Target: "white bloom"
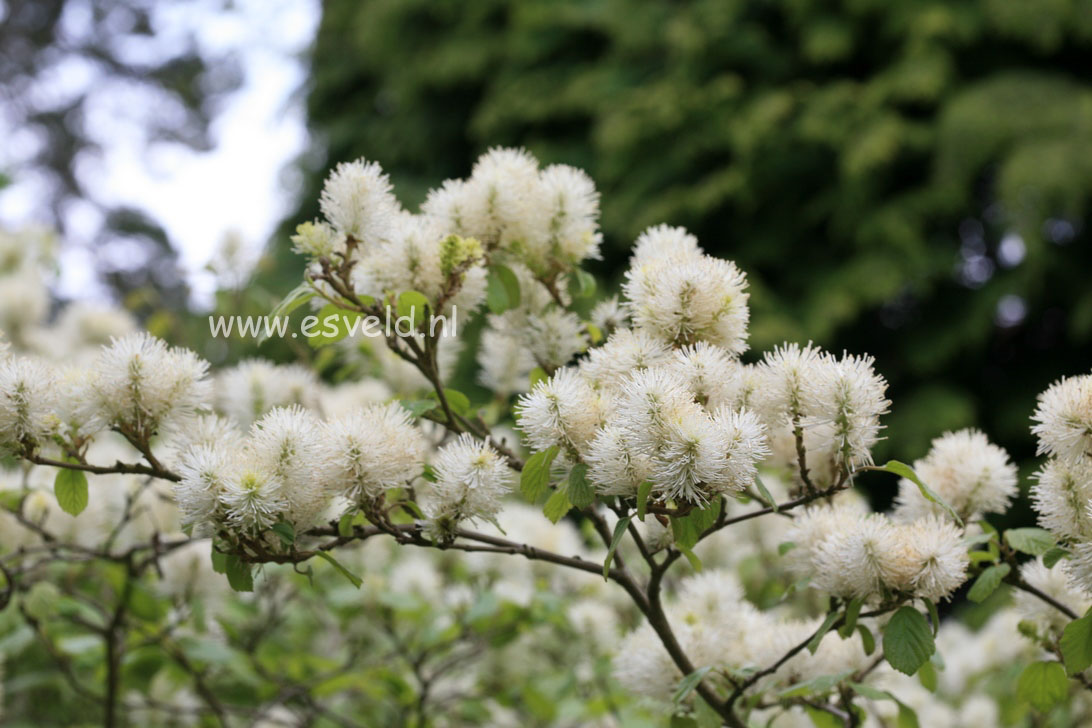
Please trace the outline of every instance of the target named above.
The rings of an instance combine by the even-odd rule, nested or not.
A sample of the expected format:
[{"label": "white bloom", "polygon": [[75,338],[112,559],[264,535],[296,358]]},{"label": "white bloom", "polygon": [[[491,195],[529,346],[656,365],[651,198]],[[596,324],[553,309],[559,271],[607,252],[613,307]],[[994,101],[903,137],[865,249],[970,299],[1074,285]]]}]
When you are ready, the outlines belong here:
[{"label": "white bloom", "polygon": [[[1076,614],[1083,615],[1092,605],[1092,600],[1077,590],[1067,576],[1064,562],[1060,562],[1048,569],[1040,557],[1021,565],[1020,574],[1023,581],[1073,610]],[[1016,607],[1024,618],[1032,620],[1042,629],[1049,630],[1057,636],[1071,620],[1057,608],[1045,602],[1037,596],[1021,590],[1014,590]]]},{"label": "white bloom", "polygon": [[631,264],[635,266],[664,259],[678,260],[697,259],[703,254],[696,238],[681,227],[673,227],[662,224],[647,229],[639,235],[632,253]]},{"label": "white bloom", "polygon": [[763,361],[756,366],[755,375],[756,382],[753,404],[768,427],[800,420],[804,414],[806,385],[815,374],[821,354],[820,350],[810,344],[802,348],[797,343],[786,343],[764,355]]},{"label": "white bloom", "polygon": [[272,473],[254,463],[245,460],[229,467],[223,479],[219,495],[219,501],[224,511],[228,526],[248,536],[253,536],[278,522],[287,505],[283,490],[283,482]]},{"label": "white bloom", "polygon": [[1037,482],[1030,490],[1040,525],[1061,537],[1084,541],[1092,540],[1092,515],[1089,511],[1089,505],[1092,501],[1092,459],[1066,460],[1051,457],[1035,475]]},{"label": "white bloom", "polygon": [[185,527],[193,527],[195,537],[212,534],[212,523],[216,518],[225,482],[231,469],[229,465],[232,455],[227,448],[219,448],[212,443],[195,445],[181,454],[178,470],[181,480],[174,485],[174,495],[178,506],[181,523]]},{"label": "white bloom", "polygon": [[22,443],[37,444],[52,428],[57,401],[57,392],[54,373],[42,363],[31,358],[0,357],[0,451],[7,449],[18,449]]},{"label": "white bloom", "polygon": [[1092,543],[1085,542],[1076,544],[1071,547],[1072,556],[1065,564],[1066,571],[1069,576],[1071,585],[1080,590],[1086,595],[1092,595]]},{"label": "white bloom", "polygon": [[[1004,449],[989,442],[985,435],[978,430],[966,429],[944,435],[934,440],[926,458],[914,462],[914,469],[920,479],[943,499],[966,521],[982,513],[1003,513],[1017,492],[1017,472]],[[914,483],[905,479],[900,482],[900,489],[897,501],[897,516],[904,520],[914,520],[928,513],[942,515],[946,512],[938,505],[926,500]]]},{"label": "white bloom", "polygon": [[336,252],[343,252],[345,242],[332,227],[325,223],[316,221],[314,222],[305,222],[297,226],[295,234],[290,239],[293,244],[293,250],[299,253],[313,257],[330,257]]},{"label": "white bloom", "polygon": [[924,597],[936,602],[949,596],[965,581],[969,559],[966,547],[963,543],[963,533],[949,520],[933,515],[929,515],[908,524],[902,524],[897,527],[901,543],[902,566],[898,569],[904,573],[904,581],[900,587],[918,597]]},{"label": "white bloom", "polygon": [[738,407],[741,392],[745,387],[743,366],[723,349],[705,342],[677,350],[665,367],[685,382],[697,401],[711,410],[721,406]]},{"label": "white bloom", "polygon": [[611,389],[617,387],[622,379],[633,371],[648,368],[665,362],[670,354],[669,348],[646,333],[623,328],[615,331],[602,346],[590,350],[588,357],[580,362],[580,371],[596,389]]},{"label": "white bloom", "polygon": [[650,478],[652,465],[650,457],[642,450],[634,447],[634,443],[624,428],[611,424],[600,429],[589,447],[585,460],[589,467],[588,474],[589,480],[594,483],[598,492],[605,495],[635,496],[641,484]]},{"label": "white bloom", "polygon": [[362,160],[339,164],[331,173],[324,185],[320,199],[321,212],[335,229],[368,245],[374,245],[389,235],[393,218],[400,209],[400,205],[393,196],[389,180],[377,163]]},{"label": "white bloom", "polygon": [[575,263],[587,258],[598,258],[601,235],[598,231],[599,195],[591,178],[584,171],[565,165],[551,165],[540,172],[540,193],[546,209],[546,225],[542,253],[544,258],[559,257],[566,262]]},{"label": "white bloom", "polygon": [[402,486],[421,473],[426,445],[420,431],[411,424],[409,414],[397,402],[385,406],[375,405],[327,423],[323,436],[325,460],[328,464],[332,491],[358,503],[366,498],[378,498],[386,489]]},{"label": "white bloom", "polygon": [[277,365],[264,360],[251,359],[218,373],[215,380],[216,403],[219,410],[238,421],[242,425],[247,426],[274,407],[298,405],[313,409],[317,406],[319,385],[314,372],[300,365]]},{"label": "white bloom", "polygon": [[887,382],[873,370],[874,359],[869,356],[860,357],[844,354],[840,360],[828,355],[822,356],[813,367],[809,377],[803,384],[804,410],[807,415],[800,424],[805,428],[817,428],[829,442],[825,448],[838,454],[839,462],[852,466],[872,463],[871,448],[879,438],[879,417],[888,411],[890,403],[885,396]]},{"label": "white bloom", "polygon": [[298,406],[287,408],[274,408],[253,425],[246,442],[247,453],[262,470],[270,473],[281,482],[282,496],[286,505],[284,516],[298,531],[314,526],[327,501],[326,485],[322,465],[322,439],[321,424],[317,417]]},{"label": "white bloom", "polygon": [[604,336],[609,336],[614,330],[628,326],[629,320],[627,308],[621,305],[617,296],[613,296],[597,303],[590,313],[589,318],[592,323],[601,330]]},{"label": "white bloom", "polygon": [[1062,378],[1039,395],[1037,409],[1032,418],[1037,424],[1031,430],[1039,439],[1038,452],[1069,460],[1092,456],[1092,374]]},{"label": "white bloom", "polygon": [[530,372],[535,366],[535,361],[528,349],[519,340],[490,328],[487,328],[482,332],[477,360],[480,367],[479,382],[498,395],[506,397],[514,393],[525,392],[530,388],[529,378]]},{"label": "white bloom", "polygon": [[186,349],[170,348],[162,341],[143,332],[116,339],[100,353],[88,386],[88,407],[93,416],[105,426],[118,427],[138,437],[146,437],[162,430],[170,430],[210,404],[211,384],[207,377],[208,363]]},{"label": "white bloom", "polygon": [[706,341],[722,347],[734,356],[746,351],[749,315],[746,275],[730,261],[704,256],[699,258],[678,261],[665,258],[639,265],[635,262],[627,272],[623,290],[630,303],[634,325],[647,330],[658,338],[677,346]]},{"label": "white bloom", "polygon": [[500,510],[502,496],[511,490],[514,479],[506,460],[489,445],[478,442],[470,435],[465,433],[456,440],[441,448],[433,462],[434,482],[423,484],[420,489],[422,507],[427,517],[433,522],[440,533],[445,533],[461,520],[490,519]]},{"label": "white bloom", "polygon": [[543,451],[556,444],[564,452],[584,453],[594,437],[602,418],[600,397],[574,369],[566,368],[557,371],[550,379],[538,383],[531,393],[521,396],[515,408],[517,423],[532,450]]},{"label": "white bloom", "polygon": [[537,160],[524,149],[491,148],[477,160],[467,184],[466,203],[461,209],[462,219],[468,232],[490,247],[500,245],[507,248],[517,243],[525,243],[545,227],[546,211],[541,203],[541,186]]},{"label": "white bloom", "polygon": [[653,452],[665,438],[669,427],[702,410],[694,401],[692,396],[678,376],[662,367],[656,367],[635,372],[622,383],[616,405],[613,419],[626,429],[628,435],[649,452]]},{"label": "white bloom", "polygon": [[549,371],[565,365],[579,352],[585,348],[586,342],[582,323],[574,313],[558,308],[553,308],[536,315],[528,316],[526,327],[521,333],[523,342],[539,365]]},{"label": "white bloom", "polygon": [[879,593],[883,587],[897,586],[900,582],[900,568],[901,546],[898,532],[886,517],[879,514],[867,514],[842,523],[839,530],[831,533],[820,542],[815,552],[812,585],[821,590],[840,597],[868,597]]},{"label": "white bloom", "polygon": [[475,234],[470,228],[472,209],[475,204],[476,189],[463,180],[457,179],[444,180],[440,188],[430,190],[426,199],[421,208],[422,214],[428,216],[446,234],[455,234],[467,236]]}]

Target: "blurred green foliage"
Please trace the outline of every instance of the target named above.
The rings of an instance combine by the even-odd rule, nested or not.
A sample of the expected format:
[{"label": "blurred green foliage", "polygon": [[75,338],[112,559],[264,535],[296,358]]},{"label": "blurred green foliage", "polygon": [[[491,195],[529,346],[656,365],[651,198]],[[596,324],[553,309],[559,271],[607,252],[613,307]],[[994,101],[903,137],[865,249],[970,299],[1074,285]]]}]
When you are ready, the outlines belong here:
[{"label": "blurred green foliage", "polygon": [[[876,457],[919,458],[932,437],[948,429],[977,423],[1023,460],[1034,455],[1026,424],[1037,394],[1055,377],[1089,370],[1092,335],[1092,256],[1084,223],[1092,185],[1092,85],[1082,80],[1092,46],[1092,1],[847,2],[703,0],[667,4],[603,0],[557,1],[333,0],[327,3],[314,51],[308,115],[321,147],[307,159],[302,207],[284,228],[316,215],[322,175],[335,162],[365,156],[383,163],[411,207],[444,178],[466,175],[478,153],[493,145],[525,145],[545,163],[563,162],[586,168],[602,190],[605,257],[596,273],[618,277],[635,236],[648,225],[665,222],[691,228],[708,251],[736,260],[752,280],[753,351],[790,339],[873,353],[891,385],[890,439]],[[265,277],[287,292],[298,281],[299,267],[281,234],[275,269]]]}]

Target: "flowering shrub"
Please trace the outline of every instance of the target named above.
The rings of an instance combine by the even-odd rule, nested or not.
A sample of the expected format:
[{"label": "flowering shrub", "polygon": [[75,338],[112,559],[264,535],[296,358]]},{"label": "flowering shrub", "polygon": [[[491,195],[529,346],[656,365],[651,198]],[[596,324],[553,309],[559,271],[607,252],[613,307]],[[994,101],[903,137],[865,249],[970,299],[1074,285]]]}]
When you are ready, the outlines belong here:
[{"label": "flowering shrub", "polygon": [[[337,166],[321,194],[322,220],[300,226],[292,242],[307,259],[305,279],[273,312],[285,316],[304,304],[348,322],[394,308],[410,325],[363,341],[347,325],[310,343],[377,375],[326,385],[308,367],[251,360],[217,373],[191,351],[167,346],[115,312],[69,309],[51,326],[41,305],[20,317],[4,302],[13,348],[0,358],[0,445],[11,455],[0,535],[10,640],[40,643],[76,696],[101,707],[107,726],[128,719],[163,724],[357,724],[362,711],[387,724],[633,723],[671,715],[672,725],[1021,725],[1034,710],[1075,722],[1092,717],[1084,673],[1092,664],[1092,578],[1092,375],[1061,380],[1043,394],[1033,419],[1045,462],[1032,493],[1042,526],[998,533],[984,517],[1005,512],[1018,492],[1018,473],[1006,453],[975,429],[946,433],[917,462],[876,464],[871,455],[891,403],[872,357],[787,343],[745,364],[749,318],[747,276],[732,263],[708,256],[684,229],[658,225],[638,237],[619,297],[595,301],[596,280],[580,267],[599,250],[598,193],[586,174],[566,166],[541,167],[527,152],[496,148],[479,159],[468,179],[445,181],[415,214],[402,210],[378,164],[358,162]],[[937,612],[968,581],[970,602],[997,601],[1004,583],[1018,595],[974,631]],[[3,237],[8,274],[33,288],[38,261],[24,234]],[[492,400],[476,402],[450,385],[457,359],[472,356]],[[899,490],[891,512],[873,512],[863,494],[887,480]],[[584,691],[529,676],[537,662],[594,686]],[[431,313],[470,323],[485,319],[470,337],[424,325]],[[72,653],[63,639],[72,628],[85,630],[101,653]],[[300,643],[315,645],[312,658],[278,669]],[[228,600],[224,580],[253,599]],[[144,679],[129,675],[145,659]]]}]

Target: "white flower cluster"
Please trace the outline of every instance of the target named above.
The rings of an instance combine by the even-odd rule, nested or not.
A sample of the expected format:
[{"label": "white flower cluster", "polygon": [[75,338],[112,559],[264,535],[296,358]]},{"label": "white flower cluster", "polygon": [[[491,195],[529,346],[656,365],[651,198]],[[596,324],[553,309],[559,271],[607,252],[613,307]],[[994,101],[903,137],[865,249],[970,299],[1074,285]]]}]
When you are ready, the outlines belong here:
[{"label": "white flower cluster", "polygon": [[1050,456],[1036,475],[1037,482],[1031,491],[1040,525],[1053,533],[1062,542],[1070,545],[1071,557],[1065,567],[1076,585],[1087,594],[1092,594],[1092,373],[1060,379],[1041,394],[1033,418],[1032,433],[1038,437],[1038,453]]},{"label": "white flower cluster", "polygon": [[788,537],[794,548],[786,554],[791,567],[800,576],[810,577],[811,585],[830,594],[846,598],[870,599],[893,593],[901,593],[937,601],[949,596],[965,581],[969,561],[961,530],[954,522],[930,513],[911,521],[899,521],[878,513],[869,513],[862,508],[839,502],[834,505],[810,507],[796,516]]},{"label": "white flower cluster", "polygon": [[462,520],[493,519],[500,509],[502,497],[510,491],[514,482],[513,474],[506,460],[493,448],[464,433],[458,439],[441,449],[433,463],[434,478],[424,483],[418,490],[423,511],[430,520],[438,536],[442,538],[450,536],[450,529]]}]

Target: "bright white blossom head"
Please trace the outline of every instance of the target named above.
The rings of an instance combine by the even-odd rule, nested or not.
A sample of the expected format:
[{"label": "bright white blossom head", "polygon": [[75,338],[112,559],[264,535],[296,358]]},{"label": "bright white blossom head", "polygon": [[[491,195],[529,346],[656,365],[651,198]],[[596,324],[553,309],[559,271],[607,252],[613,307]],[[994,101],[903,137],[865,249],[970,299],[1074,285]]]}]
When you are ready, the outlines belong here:
[{"label": "bright white blossom head", "polygon": [[[970,428],[946,434],[934,440],[926,457],[914,463],[914,469],[919,478],[956,511],[964,521],[972,520],[975,515],[1004,512],[1017,491],[1017,471],[1005,450],[991,443],[982,432]],[[930,513],[942,515],[946,512],[942,507],[925,499],[916,484],[904,479],[900,483],[897,505],[897,516],[904,520],[914,520]]]},{"label": "bright white blossom head", "polygon": [[434,481],[424,483],[419,489],[422,499],[422,507],[437,534],[442,537],[446,535],[463,520],[492,519],[500,508],[502,497],[511,490],[514,480],[513,474],[504,457],[488,444],[483,444],[464,432],[458,439],[440,448],[433,462]]},{"label": "bright white blossom head", "polygon": [[199,410],[211,406],[212,385],[207,376],[208,364],[189,350],[169,347],[161,340],[143,333],[116,339],[100,353],[88,385],[86,400],[91,414],[104,427],[116,427],[133,436],[148,437],[161,430],[170,430],[186,422]]},{"label": "bright white blossom head", "polygon": [[901,544],[901,564],[899,568],[903,579],[899,588],[918,597],[926,598],[936,602],[951,595],[965,581],[969,560],[962,531],[951,521],[932,514],[909,523],[897,525]]},{"label": "bright white blossom head", "polygon": [[756,409],[768,426],[799,421],[805,414],[807,385],[816,372],[822,353],[819,349],[809,344],[803,348],[795,343],[786,343],[766,353],[762,362],[757,365],[755,374],[756,382],[754,401]]},{"label": "bright white blossom head", "polygon": [[580,362],[580,371],[596,389],[609,389],[616,388],[630,372],[644,369],[664,363],[670,355],[670,349],[662,342],[643,332],[623,328],[615,331],[603,345],[589,350],[587,358]]},{"label": "bright white blossom head", "polygon": [[595,435],[602,418],[600,395],[573,369],[566,368],[558,371],[549,379],[538,383],[530,394],[521,396],[515,410],[517,422],[531,448],[538,451],[557,445],[563,453],[573,454],[585,452]]},{"label": "bright white blossom head", "polygon": [[1039,439],[1038,452],[1069,460],[1092,457],[1092,373],[1079,376],[1064,378],[1053,384],[1039,396],[1038,406],[1032,418],[1036,423],[1031,430]]},{"label": "bright white blossom head", "polygon": [[1039,524],[1060,537],[1080,541],[1092,541],[1092,514],[1089,507],[1092,502],[1092,459],[1066,460],[1051,457],[1035,475],[1037,481],[1030,491],[1037,512]]},{"label": "bright white blossom head", "polygon": [[374,245],[388,237],[395,216],[400,210],[400,205],[393,195],[389,179],[376,162],[359,161],[338,164],[325,182],[320,199],[320,206],[323,214],[336,231],[352,237],[367,245]]},{"label": "bright white blossom head", "polygon": [[6,357],[0,352],[0,451],[21,449],[23,445],[35,446],[51,431],[54,420],[53,412],[57,404],[57,392],[54,373],[43,363],[33,359],[20,357]]},{"label": "bright white blossom head", "polygon": [[326,423],[322,438],[324,459],[327,464],[332,492],[355,502],[378,498],[387,489],[404,486],[422,472],[426,444],[420,431],[412,425],[408,412],[397,402],[387,405],[375,405]]},{"label": "bright white blossom head", "polygon": [[885,396],[887,382],[873,370],[874,359],[869,356],[860,357],[844,354],[840,360],[830,355],[821,356],[813,366],[811,374],[804,384],[804,409],[806,416],[801,423],[801,427],[817,429],[826,441],[821,447],[835,456],[839,462],[851,466],[872,463],[871,448],[878,441],[881,428],[879,417],[887,412],[890,402]]}]

